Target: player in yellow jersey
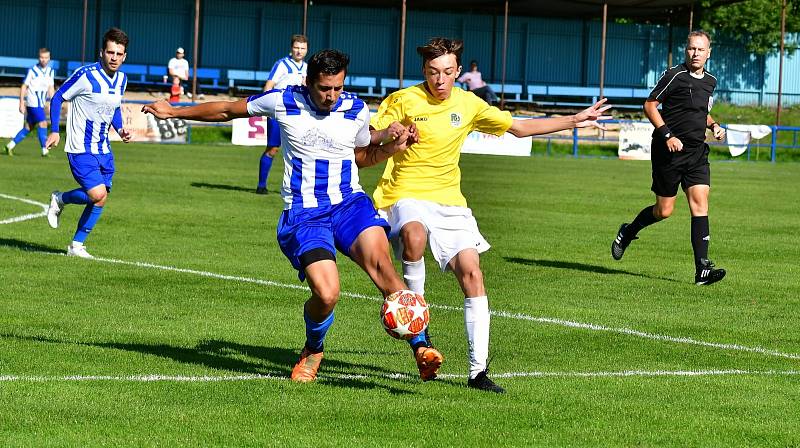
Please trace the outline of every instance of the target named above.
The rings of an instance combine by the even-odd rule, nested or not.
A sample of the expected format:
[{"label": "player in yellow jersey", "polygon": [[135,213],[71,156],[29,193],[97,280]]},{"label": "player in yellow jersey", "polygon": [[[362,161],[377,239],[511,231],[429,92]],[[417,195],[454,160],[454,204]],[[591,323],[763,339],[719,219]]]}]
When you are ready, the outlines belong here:
[{"label": "player in yellow jersey", "polygon": [[[453,270],[465,296],[464,308],[470,367],[468,387],[500,393],[505,391],[487,376],[490,316],[487,296],[479,263],[479,254],[490,247],[483,237],[460,189],[461,172],[459,168],[460,150],[465,139],[472,130],[501,136],[505,131],[519,137],[543,134],[578,127],[596,126],[602,128],[598,121],[611,118],[602,114],[611,106],[604,106],[605,98],[576,115],[554,118],[515,120],[508,112],[489,105],[475,95],[453,86],[462,69],[460,61],[463,45],[461,41],[434,37],[426,45],[416,48],[423,61],[424,83],[397,91],[386,98],[371,121],[372,127],[382,129],[395,121],[408,125],[415,124],[419,133],[419,142],[389,159],[373,197],[376,206],[388,215],[392,235],[399,246],[396,252],[402,256],[403,273],[407,285],[417,293],[424,294],[425,268],[423,256],[427,242],[442,271]],[[410,341],[413,350],[431,346],[428,335],[424,334]]]}]

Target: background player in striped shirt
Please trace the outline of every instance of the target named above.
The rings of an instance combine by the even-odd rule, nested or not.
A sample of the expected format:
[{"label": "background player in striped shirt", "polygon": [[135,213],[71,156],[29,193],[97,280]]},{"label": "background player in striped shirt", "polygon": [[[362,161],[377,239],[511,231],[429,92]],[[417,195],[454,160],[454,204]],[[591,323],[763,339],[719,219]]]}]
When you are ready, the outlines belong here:
[{"label": "background player in striped shirt", "polygon": [[31,67],[28,71],[21,87],[19,110],[25,117],[25,122],[22,128],[10,142],[5,146],[7,155],[13,155],[13,150],[16,145],[25,138],[33,128],[37,129],[41,150],[43,158],[50,153],[46,146],[47,126],[45,107],[48,98],[52,98],[54,91],[54,71],[49,65],[51,57],[50,51],[46,48],[40,48],[38,56],[39,63]]},{"label": "background player in striped shirt", "polygon": [[[490,317],[487,294],[479,264],[479,255],[490,247],[483,237],[460,189],[460,150],[468,134],[474,130],[497,135],[507,132],[519,137],[548,133],[578,127],[601,126],[595,121],[610,118],[601,114],[611,106],[603,106],[604,99],[578,114],[564,117],[520,120],[513,119],[510,113],[491,106],[473,94],[453,86],[461,71],[462,41],[438,37],[416,49],[422,58],[423,83],[397,91],[384,100],[372,121],[374,128],[381,128],[393,121],[417,123],[421,140],[404,152],[396,154],[388,162],[373,196],[376,206],[388,215],[393,239],[401,244],[396,252],[402,260],[404,278],[410,288],[420,294],[424,294],[425,268],[423,257],[428,241],[441,270],[452,270],[464,294],[465,323],[470,367],[468,387],[500,393],[504,390],[487,377]],[[431,344],[426,333],[410,341],[414,350]]]},{"label": "background player in striped shirt", "polygon": [[[273,65],[264,87],[265,92],[274,89],[284,89],[289,86],[304,84],[308,65],[303,61],[308,51],[308,41],[306,36],[297,34],[292,36],[290,43],[291,55],[280,59]],[[281,144],[280,130],[276,120],[267,117],[267,134],[268,142],[265,150],[261,157],[259,165],[259,174],[256,194],[267,194],[266,186],[273,159]]]},{"label": "background player in striped shirt", "polygon": [[111,28],[103,35],[103,47],[100,53],[100,62],[81,67],[58,89],[51,103],[51,133],[45,142],[48,149],[57,146],[60,140],[59,132],[61,105],[64,100],[73,103],[68,116],[67,133],[65,148],[73,176],[80,186],[70,191],[52,193],[48,215],[48,223],[53,229],[58,227],[60,214],[66,204],[84,204],[85,206],[72,241],[67,250],[67,255],[85,258],[93,258],[85,249],[84,242],[99,219],[111,188],[115,168],[108,133],[112,125],[126,144],[131,136],[123,127],[120,105],[127,83],[127,76],[118,70],[127,56],[128,37],[121,29]]},{"label": "background player in striped shirt", "polygon": [[[203,121],[221,121],[252,116],[269,116],[277,122],[285,145],[283,155],[285,168],[282,189],[284,208],[278,223],[278,241],[282,251],[297,271],[300,280],[307,280],[312,293],[304,307],[306,341],[299,360],[292,370],[292,380],[301,382],[314,381],[323,357],[323,342],[333,320],[340,289],[339,275],[335,260],[337,250],[351,258],[369,275],[384,297],[406,287],[392,265],[387,237],[388,223],[380,216],[358,182],[358,167],[378,163],[416,142],[416,126],[406,128],[395,121],[380,131],[369,131],[369,109],[363,101],[343,90],[349,57],[335,50],[322,50],[311,57],[308,68],[308,86],[289,86],[284,90],[272,90],[235,102],[211,102],[184,108],[174,108],[164,100],[144,106],[142,110],[159,118],[179,118]],[[434,348],[426,348],[415,355],[421,378],[430,379],[441,362],[441,355]]]}]

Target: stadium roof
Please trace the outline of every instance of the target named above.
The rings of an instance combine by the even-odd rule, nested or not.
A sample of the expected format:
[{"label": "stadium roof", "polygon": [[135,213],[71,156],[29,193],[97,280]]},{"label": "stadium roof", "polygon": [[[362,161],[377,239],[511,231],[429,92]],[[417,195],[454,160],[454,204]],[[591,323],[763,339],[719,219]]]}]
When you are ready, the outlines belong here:
[{"label": "stadium roof", "polygon": [[[509,16],[532,16],[547,17],[598,18],[602,16],[602,4],[608,4],[608,17],[623,17],[643,20],[662,19],[672,16],[680,20],[685,20],[693,3],[700,2],[688,0],[546,0],[509,0]],[[407,0],[407,8],[416,10],[469,11],[480,13],[503,14],[505,0],[438,0],[434,2],[415,0]],[[401,0],[316,0],[315,3],[325,3],[346,4],[362,6],[396,8],[401,5]],[[712,0],[710,8],[725,4],[735,3],[742,0]]]}]

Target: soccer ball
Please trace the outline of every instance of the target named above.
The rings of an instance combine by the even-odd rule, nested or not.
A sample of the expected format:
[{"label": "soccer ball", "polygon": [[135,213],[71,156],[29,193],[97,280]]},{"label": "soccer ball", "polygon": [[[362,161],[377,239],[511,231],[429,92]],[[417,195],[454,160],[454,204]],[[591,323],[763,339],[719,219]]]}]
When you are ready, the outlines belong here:
[{"label": "soccer ball", "polygon": [[393,293],[384,300],[381,310],[381,320],[384,328],[388,334],[395,338],[407,340],[412,338],[423,332],[427,328],[429,321],[429,313],[428,306],[423,296],[412,291],[408,290],[401,290]]}]

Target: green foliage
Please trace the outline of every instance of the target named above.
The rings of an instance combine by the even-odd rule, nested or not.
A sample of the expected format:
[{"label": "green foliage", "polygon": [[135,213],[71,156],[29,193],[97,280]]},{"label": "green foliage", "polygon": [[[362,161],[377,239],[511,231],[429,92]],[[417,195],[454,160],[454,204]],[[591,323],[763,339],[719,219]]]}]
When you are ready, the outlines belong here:
[{"label": "green foliage", "polygon": [[[747,0],[726,5],[712,6],[714,0],[704,0],[702,14],[700,22],[702,28],[716,35],[730,36],[746,46],[747,50],[758,55],[764,55],[773,54],[779,51],[781,22],[781,0]],[[788,0],[786,15],[786,33],[800,33],[800,0]],[[789,36],[786,43],[787,52],[790,53],[798,48],[798,42]]]}]

